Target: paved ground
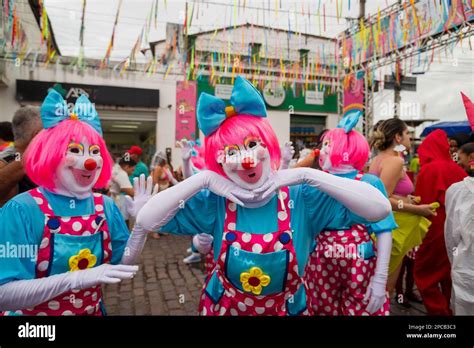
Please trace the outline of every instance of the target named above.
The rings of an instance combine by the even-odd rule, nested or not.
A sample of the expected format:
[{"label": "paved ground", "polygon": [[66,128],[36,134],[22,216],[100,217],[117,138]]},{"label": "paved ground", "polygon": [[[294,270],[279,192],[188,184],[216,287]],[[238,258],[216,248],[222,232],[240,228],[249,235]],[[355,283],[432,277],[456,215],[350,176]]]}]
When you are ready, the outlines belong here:
[{"label": "paved ground", "polygon": [[[105,288],[105,304],[109,315],[196,315],[201,289],[204,279],[204,267],[203,263],[189,266],[183,263],[182,259],[187,255],[186,250],[190,245],[191,238],[177,237],[168,235],[156,240],[149,238],[144,249],[140,270],[133,280],[123,282],[117,285],[110,285]],[[406,309],[392,302],[391,311],[393,315],[426,315],[424,307],[416,304],[410,309]]]},{"label": "paved ground", "polygon": [[186,250],[190,245],[191,238],[177,237],[166,235],[157,240],[148,238],[143,254],[139,273],[131,280],[115,285],[108,285],[105,291],[105,305],[109,315],[196,315],[201,288],[204,281],[204,267],[202,263],[189,266],[181,261],[186,255]]}]

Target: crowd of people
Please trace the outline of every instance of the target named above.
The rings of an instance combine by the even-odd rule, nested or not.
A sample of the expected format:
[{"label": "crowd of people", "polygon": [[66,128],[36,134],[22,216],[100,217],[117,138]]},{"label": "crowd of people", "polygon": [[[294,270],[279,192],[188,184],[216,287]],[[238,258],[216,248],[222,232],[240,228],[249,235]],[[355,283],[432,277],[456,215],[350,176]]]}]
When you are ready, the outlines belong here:
[{"label": "crowd of people", "polygon": [[[415,146],[406,124],[396,117],[377,122],[368,140],[355,130],[361,113],[354,110],[343,116],[337,128],[323,131],[315,148],[296,153],[291,143],[279,144],[268,120],[263,99],[248,81],[239,77],[234,86],[230,106],[213,96],[202,93],[197,106],[198,124],[205,136],[204,143],[183,140],[177,144],[182,150],[181,164],[174,170],[169,153],[157,151],[148,166],[142,160],[144,150],[135,145],[113,160],[103,139],[98,114],[85,96],[79,98],[74,109],[58,116],[54,106],[64,102],[58,92],[50,91],[41,108],[26,106],[16,111],[11,122],[0,123],[0,244],[36,245],[36,258],[0,258],[0,310],[5,315],[101,315],[105,314],[100,285],[133,278],[147,235],[157,238],[162,233],[193,236],[186,263],[205,261],[207,273],[198,312],[203,315],[389,315],[391,297],[401,306],[410,307],[412,302],[423,303],[429,315],[474,315],[474,270],[473,255],[474,225],[474,135],[449,136],[443,130],[435,130]],[[474,131],[474,117],[466,107]],[[69,301],[71,293],[77,300]]]}]

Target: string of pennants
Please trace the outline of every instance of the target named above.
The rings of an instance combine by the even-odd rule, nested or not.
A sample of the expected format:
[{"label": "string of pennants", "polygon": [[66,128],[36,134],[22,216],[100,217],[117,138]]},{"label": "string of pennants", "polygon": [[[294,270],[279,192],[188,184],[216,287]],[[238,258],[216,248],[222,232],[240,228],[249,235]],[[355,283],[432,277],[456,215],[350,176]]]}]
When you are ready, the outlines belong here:
[{"label": "string of pennants", "polygon": [[[263,32],[261,54],[253,54],[249,45],[247,54],[235,54],[232,49],[235,40],[227,33],[232,27],[236,30],[238,14],[251,8],[247,0],[234,0],[231,21],[228,28],[223,29],[222,47],[227,47],[223,52],[208,52],[197,50],[193,43],[184,49],[177,44],[178,36],[177,31],[167,42],[164,52],[159,55],[153,54],[149,61],[138,68],[136,61],[143,44],[147,44],[151,27],[157,28],[160,2],[166,11],[168,1],[152,0],[145,22],[128,56],[117,64],[111,61],[116,35],[116,30],[120,22],[122,0],[118,2],[111,34],[104,56],[97,64],[86,63],[84,52],[84,40],[87,0],[82,0],[78,55],[68,63],[70,67],[82,72],[86,69],[111,69],[121,77],[128,71],[143,71],[148,77],[159,72],[165,80],[172,72],[178,70],[189,80],[197,80],[208,70],[210,84],[220,83],[222,79],[233,78],[238,74],[245,74],[255,85],[265,83],[270,77],[283,86],[295,88],[297,82],[305,90],[309,89],[326,90],[333,93],[336,88],[339,60],[344,61],[344,67],[351,69],[356,65],[382,56],[391,50],[402,47],[411,42],[418,43],[420,51],[415,64],[430,63],[434,60],[434,49],[429,55],[422,50],[423,38],[434,33],[458,27],[474,20],[471,0],[436,0],[404,1],[402,12],[386,14],[379,9],[376,15],[359,20],[355,31],[342,33],[339,43],[312,48],[311,58],[301,61],[292,61],[288,59],[283,47],[277,43],[277,59],[267,59],[269,47],[266,28]],[[33,64],[37,64],[38,52],[32,52],[19,15],[17,0],[1,0],[3,40],[0,35],[0,56],[22,62],[30,53],[34,55]],[[298,16],[309,19],[304,23],[310,25],[313,19],[320,34],[327,30],[327,17],[336,18],[338,23],[342,20],[343,6],[351,10],[351,0],[330,0],[336,14],[328,14],[326,3],[321,0],[315,0],[314,3],[294,2],[294,9],[291,13],[295,15],[294,27],[298,28]],[[62,59],[54,49],[49,19],[43,0],[38,0],[39,22],[41,35],[40,42],[46,53],[42,63],[45,67]],[[186,3],[182,29],[187,43],[194,18],[199,18],[200,8],[206,2],[196,1]],[[288,36],[301,39],[306,34],[291,28],[290,11],[282,11],[282,0],[274,0],[273,14],[276,20],[288,13]],[[253,23],[248,30],[242,30],[242,47],[247,35],[254,38],[256,31]],[[269,3],[267,11],[263,8],[263,16],[268,16],[271,7]],[[176,61],[164,58],[177,55],[181,58]],[[217,28],[209,42],[217,40]],[[410,67],[414,64],[412,56]]]}]

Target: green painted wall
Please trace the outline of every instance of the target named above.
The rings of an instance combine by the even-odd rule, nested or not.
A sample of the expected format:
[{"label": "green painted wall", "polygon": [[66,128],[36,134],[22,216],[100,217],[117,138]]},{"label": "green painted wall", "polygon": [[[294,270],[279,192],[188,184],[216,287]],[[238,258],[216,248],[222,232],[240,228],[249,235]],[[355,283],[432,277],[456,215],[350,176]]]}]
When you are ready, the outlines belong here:
[{"label": "green painted wall", "polygon": [[[310,112],[333,113],[337,113],[337,94],[325,95],[324,100],[324,105],[309,105],[305,103],[305,98],[300,88],[297,97],[294,97],[292,89],[286,89],[286,98],[283,104],[278,107],[272,107],[267,105],[268,110],[289,110],[290,106],[293,106],[295,112]],[[197,81],[198,95],[198,99],[202,92],[205,92],[214,95],[214,87],[209,85],[207,77],[203,77]]]}]

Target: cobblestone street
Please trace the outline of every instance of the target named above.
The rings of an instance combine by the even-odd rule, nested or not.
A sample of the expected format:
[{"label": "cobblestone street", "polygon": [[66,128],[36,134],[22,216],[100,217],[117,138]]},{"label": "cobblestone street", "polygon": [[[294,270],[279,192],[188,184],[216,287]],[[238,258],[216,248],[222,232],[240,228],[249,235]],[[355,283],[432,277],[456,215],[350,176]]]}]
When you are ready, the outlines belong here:
[{"label": "cobblestone street", "polygon": [[[114,285],[110,285],[105,288],[105,304],[108,315],[196,315],[202,285],[204,281],[204,263],[189,265],[184,264],[182,260],[187,256],[186,249],[190,247],[191,238],[164,235],[158,239],[148,238],[142,257],[139,271],[134,279]],[[426,315],[423,305],[415,304],[409,309],[405,309],[392,301],[391,310],[392,315]]]},{"label": "cobblestone street", "polygon": [[133,279],[114,285],[107,286],[105,293],[105,303],[108,315],[196,315],[202,285],[204,281],[204,263],[189,265],[184,264],[182,260],[187,255],[186,249],[190,247],[191,238],[166,235],[158,239],[148,238],[142,257],[139,271]]}]

